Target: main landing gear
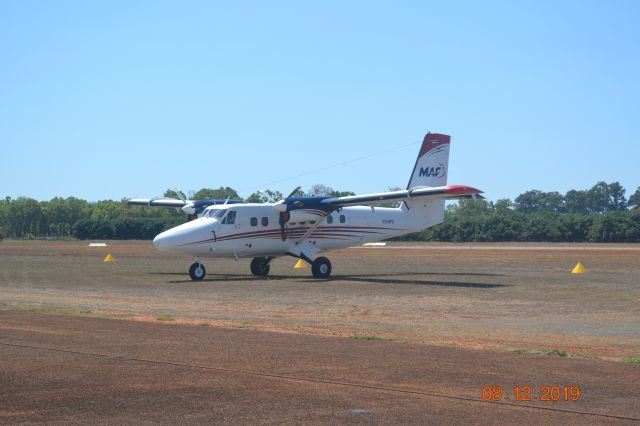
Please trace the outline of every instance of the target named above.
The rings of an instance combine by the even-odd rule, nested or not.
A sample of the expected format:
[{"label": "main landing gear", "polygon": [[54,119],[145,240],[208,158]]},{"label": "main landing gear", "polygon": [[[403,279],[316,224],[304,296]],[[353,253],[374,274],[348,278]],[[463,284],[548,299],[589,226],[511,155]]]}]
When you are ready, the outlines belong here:
[{"label": "main landing gear", "polygon": [[318,257],[313,261],[312,266],[312,273],[315,278],[320,278],[324,279],[329,277],[331,273],[332,269],[331,262],[325,257]]},{"label": "main landing gear", "polygon": [[252,259],[250,266],[250,269],[253,275],[263,277],[267,276],[270,270],[270,264],[271,258],[261,257],[257,257]]},{"label": "main landing gear", "polygon": [[[331,262],[325,257],[319,257],[312,262],[312,273],[314,277],[324,279],[330,276],[332,269]],[[270,268],[270,262],[273,258],[261,257],[257,257],[252,259],[250,266],[251,273],[255,276],[265,277],[269,274]]]}]

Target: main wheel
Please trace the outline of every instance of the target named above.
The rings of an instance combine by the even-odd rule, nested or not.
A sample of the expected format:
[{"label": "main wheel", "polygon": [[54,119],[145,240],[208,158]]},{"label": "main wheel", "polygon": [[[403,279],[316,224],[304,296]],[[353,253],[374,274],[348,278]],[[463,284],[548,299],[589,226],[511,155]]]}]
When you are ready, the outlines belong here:
[{"label": "main wheel", "polygon": [[325,257],[319,257],[313,261],[312,266],[312,273],[315,278],[327,278],[330,276],[332,269],[331,262]]},{"label": "main wheel", "polygon": [[189,270],[189,274],[192,280],[196,281],[200,281],[204,278],[206,274],[206,270],[204,266],[200,263],[196,263],[192,264]]},{"label": "main wheel", "polygon": [[254,276],[268,276],[270,269],[269,259],[262,257],[257,257],[252,259],[250,267],[251,271]]}]

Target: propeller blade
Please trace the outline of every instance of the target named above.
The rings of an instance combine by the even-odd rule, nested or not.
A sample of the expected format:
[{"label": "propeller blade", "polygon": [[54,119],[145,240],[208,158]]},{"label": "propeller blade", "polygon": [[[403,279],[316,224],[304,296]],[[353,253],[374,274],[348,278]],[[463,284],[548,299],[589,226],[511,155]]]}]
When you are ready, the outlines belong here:
[{"label": "propeller blade", "polygon": [[173,190],[177,196],[181,201],[187,202],[187,200],[185,194],[181,191],[176,188],[173,189]]},{"label": "propeller blade", "polygon": [[297,186],[286,198],[285,201],[287,201],[297,192],[301,189],[301,186]]}]

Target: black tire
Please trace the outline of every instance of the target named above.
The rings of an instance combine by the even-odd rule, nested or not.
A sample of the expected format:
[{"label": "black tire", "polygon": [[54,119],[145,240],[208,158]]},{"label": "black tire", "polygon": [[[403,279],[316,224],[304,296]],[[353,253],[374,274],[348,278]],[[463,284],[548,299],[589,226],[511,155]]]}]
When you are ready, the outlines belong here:
[{"label": "black tire", "polygon": [[189,274],[192,280],[196,281],[200,281],[203,280],[206,275],[206,270],[203,264],[199,263],[196,263],[192,264],[189,270]]},{"label": "black tire", "polygon": [[251,271],[254,276],[259,276],[263,277],[268,275],[270,270],[270,265],[268,259],[264,257],[257,257],[252,259],[250,267]]},{"label": "black tire", "polygon": [[315,278],[327,278],[330,276],[332,269],[331,262],[325,257],[319,257],[313,261],[312,266],[312,273]]}]

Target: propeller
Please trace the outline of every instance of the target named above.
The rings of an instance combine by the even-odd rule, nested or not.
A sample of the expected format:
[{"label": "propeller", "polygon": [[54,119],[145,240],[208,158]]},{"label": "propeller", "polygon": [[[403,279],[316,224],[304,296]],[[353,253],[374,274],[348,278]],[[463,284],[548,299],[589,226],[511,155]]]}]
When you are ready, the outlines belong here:
[{"label": "propeller", "polygon": [[285,228],[286,223],[290,220],[290,214],[288,211],[288,202],[291,197],[300,190],[301,186],[297,186],[284,200],[279,201],[274,204],[274,208],[279,212],[279,221],[281,233],[281,237],[282,241],[286,240],[287,236]]},{"label": "propeller", "polygon": [[176,188],[172,189],[180,200],[186,202],[187,200],[185,194],[181,191]]}]

